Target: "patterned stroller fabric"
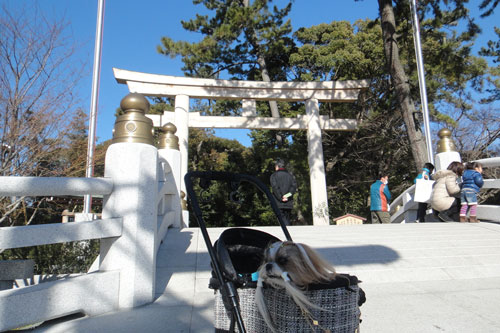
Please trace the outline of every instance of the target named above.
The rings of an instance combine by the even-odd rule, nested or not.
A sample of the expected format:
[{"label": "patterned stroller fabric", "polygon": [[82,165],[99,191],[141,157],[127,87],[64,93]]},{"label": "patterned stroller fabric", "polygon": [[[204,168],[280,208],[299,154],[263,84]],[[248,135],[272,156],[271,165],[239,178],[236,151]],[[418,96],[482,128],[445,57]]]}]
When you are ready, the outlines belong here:
[{"label": "patterned stroller fabric", "polygon": [[[287,293],[283,290],[268,288],[264,289],[264,296],[269,311],[273,317],[273,321],[278,332],[358,332],[360,323],[359,296],[359,287],[355,285],[348,288],[340,287],[306,291],[307,296],[311,302],[321,307],[324,310],[311,309],[311,316],[305,316]],[[255,288],[238,288],[240,309],[247,332],[272,333],[255,306]],[[229,332],[230,324],[230,317],[223,304],[221,295],[217,293],[214,307],[216,332]]]}]

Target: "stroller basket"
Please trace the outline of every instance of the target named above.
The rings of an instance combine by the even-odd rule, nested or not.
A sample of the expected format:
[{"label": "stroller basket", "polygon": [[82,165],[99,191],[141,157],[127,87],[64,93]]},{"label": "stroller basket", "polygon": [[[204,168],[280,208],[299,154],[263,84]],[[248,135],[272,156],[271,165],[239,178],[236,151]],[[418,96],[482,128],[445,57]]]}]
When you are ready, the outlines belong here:
[{"label": "stroller basket", "polygon": [[[224,172],[190,172],[184,177],[191,208],[198,222],[211,259],[212,272],[209,287],[216,290],[215,305],[215,332],[239,332],[271,332],[257,309],[255,302],[256,283],[251,276],[260,267],[267,245],[280,240],[272,235],[253,229],[239,227],[226,229],[212,246],[193,185],[193,179],[199,179],[201,189],[206,189],[213,180],[227,182],[231,191],[232,199],[241,182],[247,182],[255,186],[266,195],[270,205],[279,222],[287,240],[292,240],[274,198],[267,187],[255,177]],[[356,276],[342,275],[327,285],[309,285],[305,295],[314,303],[324,310],[311,309],[311,315],[304,315],[289,295],[284,290],[267,287],[263,289],[265,300],[278,332],[356,332],[359,326],[359,301],[362,291],[358,288]]]},{"label": "stroller basket", "polygon": [[[312,303],[320,306],[323,310],[311,309],[311,317],[305,316],[287,293],[281,289],[267,288],[263,290],[267,308],[274,318],[275,328],[279,332],[358,332],[360,320],[360,312],[358,304],[359,290],[358,285],[354,285],[349,288],[340,287],[311,290],[306,291],[305,294]],[[267,325],[257,309],[255,303],[256,288],[239,288],[238,291],[241,315],[247,332],[272,333],[271,329]],[[221,293],[217,293],[215,300],[215,333],[230,332],[230,316],[223,304]]]}]

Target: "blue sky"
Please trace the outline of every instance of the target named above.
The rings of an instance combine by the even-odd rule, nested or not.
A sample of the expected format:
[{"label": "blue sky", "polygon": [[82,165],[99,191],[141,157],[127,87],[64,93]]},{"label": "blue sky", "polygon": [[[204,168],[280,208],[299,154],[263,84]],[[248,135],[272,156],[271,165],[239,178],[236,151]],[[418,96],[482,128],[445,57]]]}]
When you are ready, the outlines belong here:
[{"label": "blue sky", "polygon": [[[186,32],[181,26],[180,21],[189,19],[205,8],[201,5],[194,6],[191,0],[145,0],[141,1],[123,0],[106,0],[104,22],[97,128],[98,143],[110,139],[115,119],[114,113],[122,98],[128,94],[127,86],[116,83],[112,71],[113,67],[130,70],[158,74],[182,76],[182,62],[178,59],[171,59],[155,52],[162,36],[168,36],[176,40],[197,41],[201,36]],[[38,0],[39,7],[50,16],[65,17],[70,24],[71,34],[82,46],[78,55],[88,65],[87,77],[82,81],[78,92],[82,99],[82,108],[88,112],[90,108],[91,85],[98,0]],[[294,28],[311,26],[321,23],[336,20],[346,20],[353,22],[359,19],[378,17],[378,6],[376,0],[365,0],[359,3],[352,0],[295,0],[290,17]],[[245,130],[219,130],[216,135],[238,140],[245,145],[251,145]],[[494,16],[480,22],[485,35],[477,41],[476,45],[483,44],[493,34]],[[0,3],[9,3],[19,7],[25,4],[33,4],[36,0],[0,0]],[[278,0],[274,2],[280,7],[288,1]]]}]

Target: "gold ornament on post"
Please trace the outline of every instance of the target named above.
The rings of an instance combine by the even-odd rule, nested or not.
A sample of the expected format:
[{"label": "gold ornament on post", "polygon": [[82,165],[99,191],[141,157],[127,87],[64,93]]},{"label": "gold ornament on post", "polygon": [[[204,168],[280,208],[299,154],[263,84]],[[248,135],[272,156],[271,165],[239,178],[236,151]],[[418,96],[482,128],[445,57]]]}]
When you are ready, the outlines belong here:
[{"label": "gold ornament on post", "polygon": [[181,202],[181,206],[182,210],[187,211],[188,209],[188,204],[186,198],[185,200],[186,195],[184,191],[180,191]]},{"label": "gold ornament on post", "polygon": [[438,135],[440,139],[437,144],[437,153],[450,152],[457,152],[456,147],[454,143],[451,138],[452,133],[449,129],[445,128],[442,128],[438,133]]},{"label": "gold ornament on post", "polygon": [[153,145],[154,142],[153,137],[154,130],[152,120],[146,117],[145,115],[149,110],[150,105],[146,98],[142,95],[137,93],[131,93],[123,98],[120,104],[121,109],[124,110],[125,114],[117,117],[113,131],[113,136],[112,143],[126,142],[135,143],[143,143]]},{"label": "gold ornament on post", "polygon": [[160,130],[161,134],[160,133],[158,148],[161,149],[170,149],[179,150],[179,140],[177,136],[175,134],[177,130],[177,129],[175,125],[169,122],[169,123],[165,124]]}]

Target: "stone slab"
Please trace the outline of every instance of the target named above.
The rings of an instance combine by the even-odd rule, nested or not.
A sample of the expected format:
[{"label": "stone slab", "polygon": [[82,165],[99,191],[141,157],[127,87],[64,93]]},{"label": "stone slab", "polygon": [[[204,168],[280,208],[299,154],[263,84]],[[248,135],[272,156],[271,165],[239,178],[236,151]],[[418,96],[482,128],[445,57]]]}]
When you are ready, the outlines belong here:
[{"label": "stone slab", "polygon": [[30,259],[25,260],[0,260],[0,281],[22,279],[27,279],[33,277],[34,271],[34,260]]},{"label": "stone slab", "polygon": [[76,313],[83,313],[91,315],[109,312],[118,308],[118,300],[119,272],[104,272],[84,275],[59,281],[47,282],[23,288],[0,291],[0,332],[50,319],[62,317]]}]

